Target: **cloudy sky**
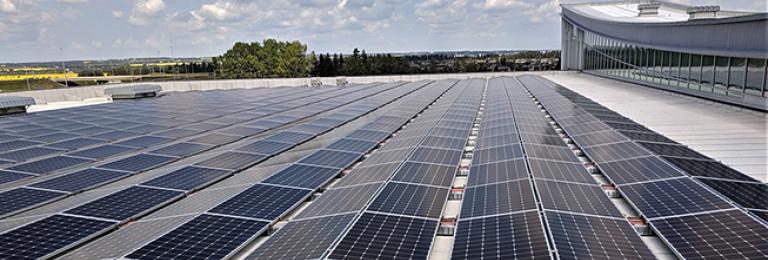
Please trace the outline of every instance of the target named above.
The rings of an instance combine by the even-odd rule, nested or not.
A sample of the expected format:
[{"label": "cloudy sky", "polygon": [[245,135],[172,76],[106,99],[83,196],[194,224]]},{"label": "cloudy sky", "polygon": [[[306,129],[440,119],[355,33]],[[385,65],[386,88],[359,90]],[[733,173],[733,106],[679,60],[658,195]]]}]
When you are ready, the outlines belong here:
[{"label": "cloudy sky", "polygon": [[[434,0],[418,1],[396,0],[131,0],[0,0],[0,62],[13,62],[165,56],[183,57],[220,55],[236,41],[255,41],[270,37],[282,40],[299,40],[308,44],[310,49],[320,52],[348,52],[355,47],[365,48],[370,52],[457,50],[546,49],[559,48],[559,4],[578,0]],[[765,0],[675,0],[679,2],[698,4],[720,4],[724,9],[765,10]]]}]

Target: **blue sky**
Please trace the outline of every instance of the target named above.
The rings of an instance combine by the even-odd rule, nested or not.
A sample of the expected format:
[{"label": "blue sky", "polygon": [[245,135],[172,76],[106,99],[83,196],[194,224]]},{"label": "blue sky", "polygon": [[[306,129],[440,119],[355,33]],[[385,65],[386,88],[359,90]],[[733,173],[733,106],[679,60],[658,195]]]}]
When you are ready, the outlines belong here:
[{"label": "blue sky", "polygon": [[[310,49],[320,52],[348,52],[355,47],[365,48],[370,52],[429,51],[442,50],[552,49],[559,48],[559,4],[575,2],[579,0],[436,0],[416,1],[394,0],[299,0],[285,1],[263,0],[0,0],[0,62],[12,62],[171,56],[171,44],[174,56],[183,57],[220,55],[236,41],[255,41],[270,37],[282,40],[299,40],[308,44]],[[765,10],[765,0],[674,0],[690,4],[719,4],[725,9],[752,10]]]}]

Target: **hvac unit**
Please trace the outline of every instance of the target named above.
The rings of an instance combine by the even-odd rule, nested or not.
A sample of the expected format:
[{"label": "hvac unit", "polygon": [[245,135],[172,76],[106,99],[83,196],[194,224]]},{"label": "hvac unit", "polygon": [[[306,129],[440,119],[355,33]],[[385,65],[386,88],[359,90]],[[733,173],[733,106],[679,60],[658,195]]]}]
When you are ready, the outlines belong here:
[{"label": "hvac unit", "polygon": [[21,113],[26,113],[29,106],[36,104],[35,99],[30,97],[10,96],[0,96],[0,115],[7,115]]}]

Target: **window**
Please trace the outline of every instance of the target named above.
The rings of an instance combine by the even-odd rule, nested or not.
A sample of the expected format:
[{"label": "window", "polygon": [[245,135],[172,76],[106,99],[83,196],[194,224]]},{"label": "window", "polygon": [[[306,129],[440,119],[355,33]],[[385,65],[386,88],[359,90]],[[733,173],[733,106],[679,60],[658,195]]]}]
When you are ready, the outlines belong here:
[{"label": "window", "polygon": [[728,83],[729,61],[729,57],[715,57],[715,63],[714,84],[714,90],[716,93],[725,95],[727,89]]},{"label": "window", "polygon": [[746,58],[731,58],[730,63],[730,68],[728,84],[728,95],[742,96],[743,92],[743,86],[745,78],[746,70]]},{"label": "window", "polygon": [[679,86],[682,87],[688,87],[690,68],[690,61],[691,55],[690,55],[686,53],[681,53],[680,56],[680,77],[681,81]]},{"label": "window", "polygon": [[751,58],[748,60],[745,90],[746,94],[761,96],[763,91],[763,86],[766,74],[766,59],[755,59]]},{"label": "window", "polygon": [[702,70],[702,55],[691,55],[690,72],[690,77],[689,88],[695,89],[699,90],[701,88],[702,78],[701,80]]},{"label": "window", "polygon": [[714,77],[714,72],[715,58],[712,56],[702,56],[702,61],[701,65],[702,67],[701,74],[701,78],[700,83],[701,81],[700,89],[701,91],[712,92]]},{"label": "window", "polygon": [[680,70],[680,53],[674,52],[672,52],[670,58],[670,67],[669,71],[670,79],[670,85],[677,87],[679,86]]}]

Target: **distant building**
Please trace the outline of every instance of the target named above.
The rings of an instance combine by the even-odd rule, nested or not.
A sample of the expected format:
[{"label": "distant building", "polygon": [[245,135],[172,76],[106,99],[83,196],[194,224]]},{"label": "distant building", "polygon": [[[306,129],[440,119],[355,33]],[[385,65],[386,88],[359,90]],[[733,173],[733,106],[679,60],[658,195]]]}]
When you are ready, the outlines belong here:
[{"label": "distant building", "polygon": [[661,1],[629,1],[617,3],[562,4],[562,58],[561,69],[566,70],[577,70],[719,101],[758,109],[766,110],[766,60],[768,56],[768,13],[752,13],[720,10],[719,6],[689,6]]}]

